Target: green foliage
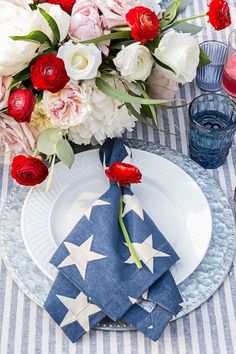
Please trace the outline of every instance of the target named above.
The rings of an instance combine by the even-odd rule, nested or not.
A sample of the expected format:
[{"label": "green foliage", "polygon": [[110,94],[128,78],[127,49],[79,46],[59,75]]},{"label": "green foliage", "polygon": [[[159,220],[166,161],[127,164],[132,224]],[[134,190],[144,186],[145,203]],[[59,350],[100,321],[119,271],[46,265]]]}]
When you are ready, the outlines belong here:
[{"label": "green foliage", "polygon": [[40,44],[48,43],[46,44],[52,45],[51,41],[48,36],[41,31],[39,30],[33,30],[33,31],[26,35],[20,36],[13,36],[9,37],[16,41],[23,41],[32,42]]},{"label": "green foliage", "polygon": [[198,67],[201,68],[205,66],[206,65],[211,63],[211,61],[207,54],[206,53],[202,48],[200,48],[200,52],[199,63]]},{"label": "green foliage", "polygon": [[59,139],[56,145],[56,153],[58,158],[65,164],[66,164],[70,169],[74,162],[74,153],[72,148],[69,142],[65,139]]},{"label": "green foliage", "polygon": [[57,149],[56,147],[59,140],[62,139],[62,133],[60,129],[58,128],[47,128],[49,129],[45,129],[40,135],[37,141],[37,150],[42,153],[46,155],[52,155],[56,154]]},{"label": "green foliage", "polygon": [[178,24],[172,27],[174,29],[178,32],[185,33],[191,33],[189,34],[194,35],[198,33],[202,30],[202,27],[194,24],[186,23],[180,23],[182,24]]},{"label": "green foliage", "polygon": [[166,103],[171,101],[167,100],[157,99],[144,98],[131,95],[128,94],[113,87],[104,80],[101,78],[96,78],[96,84],[99,89],[105,94],[110,97],[112,97],[123,103],[130,103],[148,105],[158,105],[162,103]]},{"label": "green foliage", "polygon": [[58,44],[60,41],[60,32],[57,24],[55,20],[42,8],[38,7],[39,10],[42,15],[46,20],[51,28],[55,38],[55,40]]},{"label": "green foliage", "polygon": [[161,28],[165,28],[167,26],[172,22],[173,22],[177,15],[177,12],[180,4],[180,0],[174,0],[172,4],[168,7],[164,13],[162,20],[161,19],[160,24]]}]

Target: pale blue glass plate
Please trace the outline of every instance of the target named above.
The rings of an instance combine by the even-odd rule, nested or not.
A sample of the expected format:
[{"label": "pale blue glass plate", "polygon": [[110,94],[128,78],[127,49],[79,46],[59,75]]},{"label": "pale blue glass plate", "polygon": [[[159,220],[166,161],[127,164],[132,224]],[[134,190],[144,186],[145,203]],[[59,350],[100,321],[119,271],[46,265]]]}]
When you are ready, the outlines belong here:
[{"label": "pale blue glass plate", "polygon": [[[209,298],[218,288],[222,283],[225,277],[229,271],[233,260],[236,246],[236,236],[234,215],[226,197],[214,179],[210,176],[208,172],[187,157],[165,147],[157,145],[153,143],[136,140],[128,140],[130,145],[135,148],[151,152],[161,156],[171,161],[181,168],[191,176],[201,188],[209,204],[212,214],[213,230],[211,242],[208,250],[204,258],[198,268],[184,281],[179,286],[180,291],[184,299],[183,308],[177,317],[182,317],[197,308]],[[16,185],[8,198],[1,216],[0,235],[0,241],[4,261],[11,275],[20,288],[32,299],[42,307],[51,286],[51,282],[37,267],[29,255],[21,238],[21,231],[20,227],[21,211],[25,198],[29,190]],[[109,320],[105,320],[99,327],[101,329],[113,329],[118,330],[131,329],[128,325],[122,322],[113,323]]]}]

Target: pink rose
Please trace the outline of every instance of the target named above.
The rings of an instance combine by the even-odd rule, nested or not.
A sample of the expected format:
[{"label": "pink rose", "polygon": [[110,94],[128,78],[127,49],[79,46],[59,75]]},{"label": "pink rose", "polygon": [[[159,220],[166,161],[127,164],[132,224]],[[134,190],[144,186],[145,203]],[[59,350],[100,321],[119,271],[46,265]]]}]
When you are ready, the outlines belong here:
[{"label": "pink rose", "polygon": [[[107,27],[104,17],[99,15],[99,10],[95,3],[95,0],[77,0],[73,8],[71,16],[71,21],[69,31],[69,35],[74,38],[81,40],[87,40],[95,38],[101,36],[105,34],[109,34],[110,32]],[[100,50],[105,54],[108,55],[108,50],[107,46],[109,45],[109,40],[99,45]]]},{"label": "pink rose", "polygon": [[35,139],[29,127],[25,122],[20,124],[16,122],[13,118],[1,112],[0,117],[0,141],[5,145],[7,150],[16,153],[25,153],[30,154],[35,146]]},{"label": "pink rose", "polygon": [[43,108],[46,114],[50,117],[51,123],[53,126],[57,126],[63,129],[67,129],[71,127],[82,123],[86,120],[88,112],[87,109],[88,98],[86,92],[84,92],[81,86],[69,82],[62,90],[57,93],[52,93],[48,91],[44,91],[43,98]]},{"label": "pink rose", "polygon": [[148,84],[148,90],[150,97],[154,98],[163,99],[174,99],[175,96],[179,88],[179,87],[178,83],[165,77],[158,69],[157,67],[154,67],[151,73],[151,74],[147,80]]},{"label": "pink rose", "polygon": [[8,97],[9,99],[10,90],[8,88],[12,79],[12,77],[6,76],[0,76],[0,110],[1,110],[7,107]]}]

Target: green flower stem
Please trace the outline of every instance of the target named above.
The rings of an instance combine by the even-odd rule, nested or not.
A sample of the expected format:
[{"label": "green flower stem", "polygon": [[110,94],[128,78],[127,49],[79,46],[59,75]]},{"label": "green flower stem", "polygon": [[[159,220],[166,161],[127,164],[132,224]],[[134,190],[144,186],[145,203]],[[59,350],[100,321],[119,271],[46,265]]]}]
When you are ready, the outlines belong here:
[{"label": "green flower stem", "polygon": [[166,27],[162,29],[162,32],[164,32],[168,30],[173,27],[174,27],[182,23],[187,22],[191,20],[192,20],[204,17],[207,15],[205,14],[202,14],[198,15],[186,18],[181,19],[176,21],[172,23]]},{"label": "green flower stem", "polygon": [[120,199],[119,210],[119,223],[123,234],[127,245],[129,249],[131,255],[138,269],[142,269],[142,265],[138,257],[131,241],[127,230],[125,224],[124,224],[122,215],[123,213],[123,206],[122,195]]}]

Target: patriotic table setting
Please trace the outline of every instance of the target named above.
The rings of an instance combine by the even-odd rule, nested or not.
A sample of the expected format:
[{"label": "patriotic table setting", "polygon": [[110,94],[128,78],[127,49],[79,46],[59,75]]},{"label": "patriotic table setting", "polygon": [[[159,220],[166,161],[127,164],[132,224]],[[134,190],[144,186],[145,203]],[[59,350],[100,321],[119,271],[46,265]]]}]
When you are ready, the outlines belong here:
[{"label": "patriotic table setting", "polygon": [[[235,294],[236,288],[234,261],[236,242],[235,215],[235,98],[225,89],[216,94],[212,88],[218,78],[209,70],[220,70],[224,80],[235,73],[229,63],[233,52],[236,23],[236,8],[232,0],[190,1],[165,1],[139,0],[133,7],[133,1],[105,3],[98,0],[78,1],[34,1],[0,0],[2,24],[12,11],[19,21],[15,26],[9,21],[3,35],[3,54],[10,38],[18,53],[12,61],[0,56],[1,93],[0,98],[1,205],[0,234],[1,263],[0,268],[0,353],[122,353],[235,353]],[[20,32],[21,16],[28,16],[28,28]],[[215,51],[224,49],[224,59],[221,64]],[[181,55],[172,60],[178,43]],[[207,93],[200,89],[200,80],[204,81]],[[209,115],[203,123],[200,109]],[[207,40],[212,40],[213,50],[209,49]],[[215,106],[218,113],[215,118],[212,113]],[[218,48],[216,43],[223,43],[225,47]],[[194,116],[195,105],[199,114]]]}]

